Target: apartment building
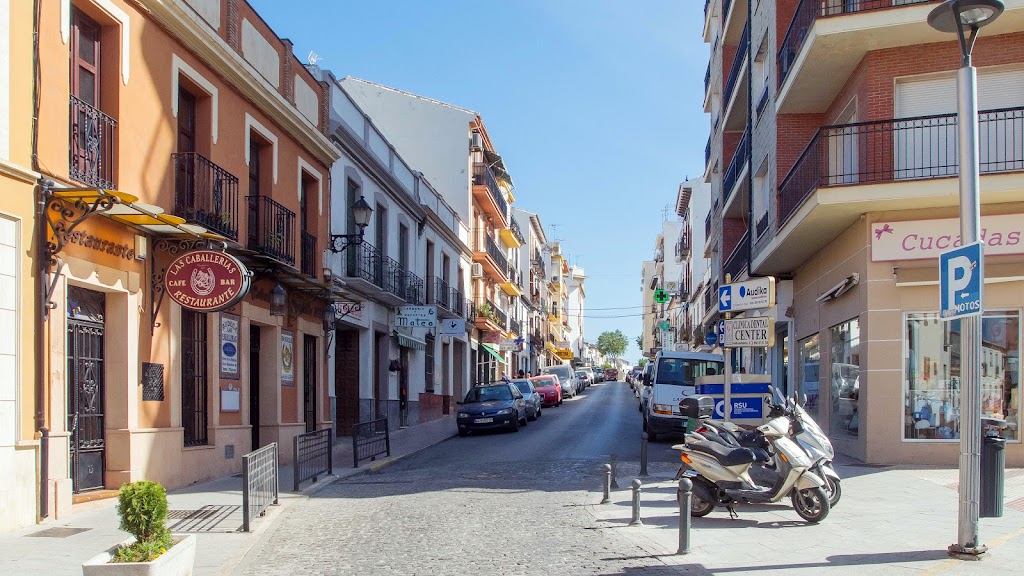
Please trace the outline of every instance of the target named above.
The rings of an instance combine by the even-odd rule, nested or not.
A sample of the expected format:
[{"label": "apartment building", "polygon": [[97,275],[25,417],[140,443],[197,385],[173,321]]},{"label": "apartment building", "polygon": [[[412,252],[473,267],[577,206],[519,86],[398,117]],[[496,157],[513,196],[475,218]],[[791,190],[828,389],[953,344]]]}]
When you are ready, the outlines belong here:
[{"label": "apartment building", "polygon": [[679,289],[679,298],[683,306],[681,323],[679,327],[679,341],[687,343],[691,349],[699,349],[706,345],[702,325],[705,308],[704,295],[709,292],[707,279],[708,259],[704,257],[704,247],[706,240],[704,222],[711,209],[711,196],[710,185],[701,178],[697,178],[681,183],[677,191],[675,203],[675,213],[682,220],[680,236],[676,243],[675,258],[681,261],[683,269]]},{"label": "apartment building", "polygon": [[[939,320],[937,255],[957,241],[958,171],[955,70],[960,66],[960,49],[955,37],[930,28],[926,16],[939,2],[925,0],[758,2],[711,0],[706,4],[705,39],[711,46],[704,107],[712,116],[705,178],[712,186],[709,253],[718,281],[771,274],[780,280],[776,308],[755,314],[774,316],[778,330],[775,349],[737,353],[733,361],[753,372],[770,372],[807,397],[811,412],[828,431],[838,451],[872,463],[955,463],[959,452],[959,323]],[[1008,0],[1004,14],[981,31],[973,52],[978,71],[982,224],[986,253],[982,396],[984,414],[1005,416],[1010,423],[1008,461],[1024,463],[1024,448],[1020,443],[1020,360],[1021,310],[1024,306],[1024,249],[1019,241],[1024,183],[1024,1]],[[717,319],[713,305],[705,319]]]},{"label": "apartment building", "polygon": [[524,327],[525,352],[516,368],[532,374],[551,364],[553,353],[546,348],[547,334],[547,311],[549,303],[546,285],[547,272],[542,249],[548,242],[539,215],[514,206],[512,210],[513,218],[526,224],[522,230],[525,240],[519,252],[518,268],[523,271],[526,291],[521,300],[526,312]]},{"label": "apartment building", "polygon": [[525,291],[521,271],[509,264],[517,262],[523,241],[522,228],[511,216],[509,206],[514,200],[512,180],[479,114],[453,105],[356,78],[344,78],[339,82],[360,108],[372,117],[384,136],[411,165],[417,167],[464,224],[458,236],[472,251],[472,260],[459,266],[468,281],[469,356],[473,383],[492,381],[511,370],[512,352],[520,354],[523,341],[516,343],[520,335],[512,330],[514,320],[521,331],[521,318],[517,316],[517,300]]},{"label": "apartment building", "polygon": [[569,335],[568,300],[569,296],[568,283],[571,268],[563,252],[561,241],[553,241],[546,245],[544,250],[548,267],[547,282],[548,297],[550,305],[548,311],[548,335],[552,353],[557,361],[553,363],[568,362],[573,360],[575,356],[568,339]]},{"label": "apartment building", "polygon": [[568,296],[567,301],[567,323],[566,338],[569,343],[568,348],[573,351],[574,361],[578,364],[584,363],[587,358],[584,326],[585,322],[584,314],[586,294],[584,285],[587,277],[582,266],[571,265],[567,281]]},{"label": "apartment building", "polygon": [[660,340],[657,333],[660,329],[661,315],[661,306],[654,301],[654,293],[659,283],[656,272],[656,260],[642,261],[641,271],[642,312],[643,310],[641,339],[642,343],[642,354],[652,358],[660,347]]}]

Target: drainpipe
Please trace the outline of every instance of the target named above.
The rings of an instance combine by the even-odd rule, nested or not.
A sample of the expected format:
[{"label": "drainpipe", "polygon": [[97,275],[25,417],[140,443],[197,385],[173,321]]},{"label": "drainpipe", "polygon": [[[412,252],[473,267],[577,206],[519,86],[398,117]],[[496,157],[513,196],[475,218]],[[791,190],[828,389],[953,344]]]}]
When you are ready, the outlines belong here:
[{"label": "drainpipe", "polygon": [[[39,301],[34,314],[34,326],[35,330],[34,351],[36,356],[35,383],[35,400],[36,406],[35,425],[39,435],[39,519],[48,518],[49,500],[48,482],[49,470],[49,431],[46,425],[46,374],[45,349],[46,295],[47,259],[45,255],[46,238],[45,212],[46,206],[45,197],[51,181],[39,179],[37,205],[38,211],[36,221],[38,244],[36,253],[37,265],[36,283]],[[33,112],[31,132],[31,153],[32,169],[39,173],[38,148],[39,87],[40,69],[39,57],[40,11],[40,0],[33,1],[33,87],[32,100]]]},{"label": "drainpipe", "polygon": [[753,163],[753,110],[756,105],[753,101],[753,76],[752,72],[754,60],[752,30],[751,23],[754,9],[753,0],[747,0],[748,8],[748,16],[745,25],[748,40],[747,55],[748,62],[747,81],[748,102],[746,114],[746,129],[748,133],[748,145],[747,156],[748,168],[747,172],[748,196],[748,242],[745,248],[748,264],[748,276],[753,278],[754,274],[752,263],[753,246],[755,241],[756,229],[756,223],[752,208],[753,190],[753,174],[755,167]]}]

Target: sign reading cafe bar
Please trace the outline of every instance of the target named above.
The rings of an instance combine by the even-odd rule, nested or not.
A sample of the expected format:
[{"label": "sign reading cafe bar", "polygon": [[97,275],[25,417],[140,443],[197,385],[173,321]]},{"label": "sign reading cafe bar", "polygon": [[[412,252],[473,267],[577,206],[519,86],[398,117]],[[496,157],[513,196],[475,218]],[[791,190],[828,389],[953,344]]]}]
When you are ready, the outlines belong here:
[{"label": "sign reading cafe bar", "polygon": [[198,250],[181,255],[170,264],[164,276],[165,287],[169,296],[185,308],[201,312],[214,312],[229,308],[241,300],[247,293],[250,281],[250,273],[240,261],[228,254],[211,250]]}]

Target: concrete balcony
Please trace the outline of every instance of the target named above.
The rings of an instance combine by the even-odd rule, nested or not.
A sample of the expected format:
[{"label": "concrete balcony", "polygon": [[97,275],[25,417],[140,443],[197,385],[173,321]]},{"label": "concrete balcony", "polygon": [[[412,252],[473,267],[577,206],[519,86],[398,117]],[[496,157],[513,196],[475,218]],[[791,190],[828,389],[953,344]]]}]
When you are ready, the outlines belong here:
[{"label": "concrete balcony", "polygon": [[742,218],[746,216],[749,192],[747,183],[749,168],[750,142],[748,129],[743,134],[723,178],[723,194],[725,198],[723,209],[723,218]]},{"label": "concrete balcony", "polygon": [[731,132],[743,130],[746,125],[746,117],[748,105],[748,76],[747,71],[749,64],[749,39],[746,30],[744,29],[727,78],[724,87],[723,97],[725,102],[724,131]]},{"label": "concrete balcony", "polygon": [[485,236],[484,245],[474,248],[473,261],[481,264],[486,274],[492,278],[496,283],[504,283],[509,281],[508,272],[508,261],[507,257],[490,236]]},{"label": "concrete balcony", "polygon": [[[821,127],[779,187],[775,235],[753,255],[752,270],[758,274],[772,274],[790,272],[823,248],[863,214],[872,212],[958,206],[958,122],[954,114]],[[1024,176],[1024,107],[979,112],[979,157],[983,203],[1019,202]],[[765,234],[772,234],[765,223]]]},{"label": "concrete balcony", "polygon": [[474,197],[479,203],[485,213],[497,219],[495,225],[502,228],[507,226],[509,221],[508,204],[504,197],[500,187],[491,168],[485,163],[474,163],[473,169],[472,192]]}]

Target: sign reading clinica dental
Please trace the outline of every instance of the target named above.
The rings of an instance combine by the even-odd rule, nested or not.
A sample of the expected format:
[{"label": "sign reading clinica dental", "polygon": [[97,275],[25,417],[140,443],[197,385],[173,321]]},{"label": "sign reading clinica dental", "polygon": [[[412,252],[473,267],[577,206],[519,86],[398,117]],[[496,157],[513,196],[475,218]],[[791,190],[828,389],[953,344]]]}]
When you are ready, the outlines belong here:
[{"label": "sign reading clinica dental", "polygon": [[164,275],[164,282],[167,294],[184,308],[201,312],[215,312],[229,308],[241,300],[248,291],[250,283],[250,273],[240,261],[226,253],[209,250],[199,250],[186,253],[180,256],[171,263]]}]

